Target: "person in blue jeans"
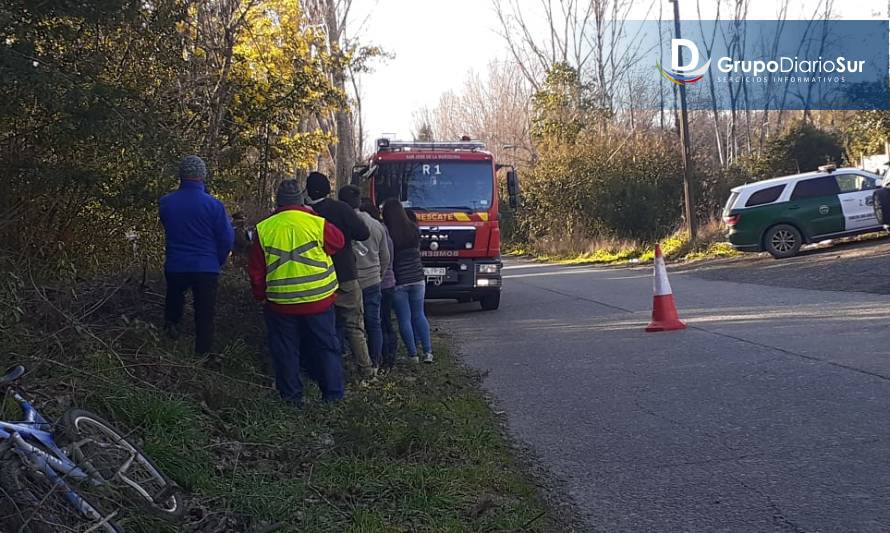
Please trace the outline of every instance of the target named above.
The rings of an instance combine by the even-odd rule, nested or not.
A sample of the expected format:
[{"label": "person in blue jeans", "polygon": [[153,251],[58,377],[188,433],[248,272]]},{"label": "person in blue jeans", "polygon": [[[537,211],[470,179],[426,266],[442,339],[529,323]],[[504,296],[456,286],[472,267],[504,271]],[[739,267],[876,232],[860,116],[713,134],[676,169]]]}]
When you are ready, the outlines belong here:
[{"label": "person in blue jeans", "polygon": [[277,210],[257,225],[256,236],[249,252],[248,272],[254,298],[263,302],[268,341],[278,391],[283,400],[297,407],[303,406],[303,385],[300,375],[301,366],[305,367],[311,378],[318,382],[325,403],[341,400],[345,391],[334,307],[335,295],[338,285],[332,257],[345,246],[345,236],[335,225],[316,215],[312,209],[303,205],[301,189],[296,180],[283,180],[276,194]]},{"label": "person in blue jeans", "polygon": [[393,301],[393,306],[398,320],[400,333],[408,353],[408,357],[411,362],[418,362],[417,341],[418,339],[424,351],[423,359],[424,363],[433,363],[433,357],[429,324],[424,312],[425,278],[420,256],[420,235],[417,225],[410,220],[404,208],[397,199],[391,198],[383,204],[383,218],[394,244],[393,267],[396,282]]},{"label": "person in blue jeans", "polygon": [[[391,370],[394,366],[398,344],[398,336],[392,324],[393,303],[395,288],[395,277],[391,259],[388,266],[382,277],[380,287],[381,291],[380,318],[382,338],[382,360],[381,369]],[[381,221],[381,215],[377,206],[368,198],[363,198],[361,204],[361,211],[368,214],[376,221]],[[384,229],[388,252],[390,259],[394,254],[393,243],[385,224]]]},{"label": "person in blue jeans", "polygon": [[338,199],[353,208],[361,220],[368,228],[369,238],[363,241],[354,241],[353,246],[356,262],[358,283],[362,291],[363,316],[369,354],[374,368],[379,370],[382,364],[383,348],[383,334],[381,324],[381,282],[391,263],[391,256],[386,237],[386,230],[382,224],[367,213],[359,209],[361,204],[361,190],[353,185],[346,185],[339,190]]}]

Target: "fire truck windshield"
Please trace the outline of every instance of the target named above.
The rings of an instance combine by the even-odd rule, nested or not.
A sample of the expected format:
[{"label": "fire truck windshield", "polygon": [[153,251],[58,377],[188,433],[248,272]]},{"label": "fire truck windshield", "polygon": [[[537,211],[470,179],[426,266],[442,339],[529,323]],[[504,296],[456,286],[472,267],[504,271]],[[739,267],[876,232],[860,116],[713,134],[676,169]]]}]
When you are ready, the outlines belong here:
[{"label": "fire truck windshield", "polygon": [[486,211],[491,207],[493,196],[492,188],[493,184],[492,165],[490,161],[426,160],[428,161],[380,162],[377,170],[375,182],[377,202],[381,202],[392,197],[398,197],[406,207],[428,210],[443,210]]}]

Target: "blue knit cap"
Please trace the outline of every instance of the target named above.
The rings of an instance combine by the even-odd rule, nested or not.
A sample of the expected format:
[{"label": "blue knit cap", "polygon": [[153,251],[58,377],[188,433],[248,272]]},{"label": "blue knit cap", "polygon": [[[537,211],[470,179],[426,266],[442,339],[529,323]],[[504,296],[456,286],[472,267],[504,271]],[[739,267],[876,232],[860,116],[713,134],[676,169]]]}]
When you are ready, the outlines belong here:
[{"label": "blue knit cap", "polygon": [[183,158],[180,164],[179,171],[179,179],[186,181],[202,181],[206,178],[207,172],[206,166],[203,160],[198,155],[190,155]]}]

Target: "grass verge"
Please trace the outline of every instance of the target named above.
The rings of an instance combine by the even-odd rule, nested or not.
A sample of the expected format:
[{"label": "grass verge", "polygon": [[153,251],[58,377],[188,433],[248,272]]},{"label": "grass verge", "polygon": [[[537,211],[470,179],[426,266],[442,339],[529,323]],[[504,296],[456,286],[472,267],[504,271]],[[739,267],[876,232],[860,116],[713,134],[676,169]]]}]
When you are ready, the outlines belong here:
[{"label": "grass verge", "polygon": [[[511,250],[511,254],[530,256],[541,261],[569,265],[625,265],[651,262],[654,258],[654,243],[643,243],[623,240],[605,239],[586,240],[573,238],[567,241],[553,242],[545,242],[528,247],[518,246]],[[681,229],[658,242],[666,259],[678,261],[697,261],[742,255],[724,240],[723,230],[717,221],[712,221],[700,228],[698,241],[691,243],[685,230]]]},{"label": "grass verge", "polygon": [[225,347],[226,366],[219,372],[205,370],[190,356],[190,338],[174,343],[161,338],[152,322],[161,314],[160,283],[141,291],[130,285],[99,285],[51,291],[23,284],[0,295],[33,309],[0,328],[7,346],[14,346],[4,362],[23,361],[34,370],[28,378],[29,389],[45,413],[58,416],[70,405],[86,406],[130,431],[159,465],[192,495],[188,523],[173,528],[134,514],[122,521],[128,531],[257,531],[272,525],[294,532],[555,531],[562,530],[515,459],[497,420],[478,388],[479,377],[452,357],[446,339],[436,339],[437,363],[423,366],[400,365],[394,373],[367,385],[350,381],[346,400],[333,406],[321,404],[317,388],[309,386],[307,408],[299,412],[280,402],[271,386],[262,352],[263,329],[258,307],[249,301],[241,279],[229,275],[221,286],[218,319],[219,345]]}]

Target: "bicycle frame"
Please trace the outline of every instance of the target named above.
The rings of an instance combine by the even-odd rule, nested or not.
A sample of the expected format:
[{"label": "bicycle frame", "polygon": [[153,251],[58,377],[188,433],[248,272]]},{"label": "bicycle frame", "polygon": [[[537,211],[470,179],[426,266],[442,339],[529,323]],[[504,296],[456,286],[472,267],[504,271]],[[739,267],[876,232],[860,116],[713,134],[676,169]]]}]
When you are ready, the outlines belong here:
[{"label": "bicycle frame", "polygon": [[[23,461],[41,471],[55,486],[63,489],[65,497],[74,508],[84,515],[92,519],[101,520],[103,516],[82,498],[65,480],[70,478],[78,481],[97,482],[93,478],[76,465],[54,441],[52,431],[52,424],[38,412],[35,407],[16,391],[13,390],[13,397],[20,407],[24,416],[24,420],[17,422],[8,422],[0,420],[0,442],[7,441]],[[36,446],[35,441],[43,448]]]}]

